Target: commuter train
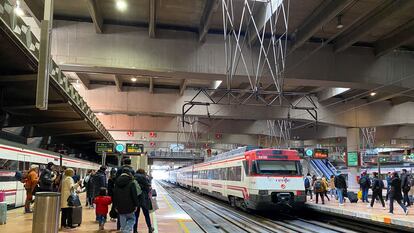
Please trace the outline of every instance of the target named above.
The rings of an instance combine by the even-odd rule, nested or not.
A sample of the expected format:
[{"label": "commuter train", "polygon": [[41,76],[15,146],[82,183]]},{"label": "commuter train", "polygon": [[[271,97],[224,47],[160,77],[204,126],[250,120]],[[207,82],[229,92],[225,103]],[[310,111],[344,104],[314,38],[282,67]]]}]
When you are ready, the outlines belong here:
[{"label": "commuter train", "polygon": [[244,210],[272,210],[287,206],[294,208],[299,208],[303,206],[306,200],[304,183],[300,159],[296,150],[273,149],[260,149],[250,150],[244,147],[215,156],[206,162],[174,170],[169,172],[169,182],[177,184],[183,187],[227,201],[233,206],[238,207]]},{"label": "commuter train", "polygon": [[[31,164],[37,164],[42,169],[47,163],[52,162],[58,167],[60,163],[60,154],[49,151],[39,149],[35,149],[28,146],[3,140],[0,139],[0,191],[5,192],[5,200],[7,203],[9,208],[23,206],[26,196],[24,184],[17,180],[16,181],[15,175],[16,171],[20,171],[29,170]],[[62,156],[62,165],[68,167],[74,168],[75,171],[82,177],[86,174],[87,170],[92,169],[97,170],[100,165],[95,163],[66,156]]]}]

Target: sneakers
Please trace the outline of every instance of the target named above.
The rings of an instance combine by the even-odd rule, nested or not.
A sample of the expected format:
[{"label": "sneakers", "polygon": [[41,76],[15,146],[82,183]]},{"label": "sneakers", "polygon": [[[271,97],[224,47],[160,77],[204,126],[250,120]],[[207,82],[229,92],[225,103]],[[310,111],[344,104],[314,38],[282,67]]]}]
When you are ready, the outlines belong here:
[{"label": "sneakers", "polygon": [[407,208],[404,212],[406,216],[407,214],[408,216],[409,211]]},{"label": "sneakers", "polygon": [[387,212],[391,215],[393,215],[393,212]]},{"label": "sneakers", "polygon": [[103,224],[99,224],[99,230],[104,230],[104,225]]},{"label": "sneakers", "polygon": [[369,204],[368,203],[367,208],[374,208]]},{"label": "sneakers", "polygon": [[339,206],[344,206],[344,203],[339,203]]},{"label": "sneakers", "polygon": [[383,210],[386,210],[386,207],[383,207]]},{"label": "sneakers", "polygon": [[153,233],[154,232],[154,228],[152,227],[150,228],[149,229],[149,233]]}]

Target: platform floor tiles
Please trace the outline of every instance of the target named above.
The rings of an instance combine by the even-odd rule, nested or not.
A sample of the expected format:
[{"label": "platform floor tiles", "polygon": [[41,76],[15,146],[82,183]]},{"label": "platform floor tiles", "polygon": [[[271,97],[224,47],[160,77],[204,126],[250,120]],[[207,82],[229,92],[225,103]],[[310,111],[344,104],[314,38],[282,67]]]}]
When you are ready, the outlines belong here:
[{"label": "platform floor tiles", "polygon": [[[157,200],[159,209],[150,215],[155,229],[155,233],[198,233],[202,231],[186,212],[185,212],[175,203],[164,189],[159,184],[154,184],[158,194]],[[23,214],[23,208],[16,208],[18,209],[9,210],[7,216],[7,223],[4,225],[0,225],[0,232],[21,233],[30,233],[32,229],[32,224],[33,214]],[[95,214],[94,209],[90,209],[84,206],[83,211],[83,221],[81,226],[73,229],[65,229],[58,232],[77,232],[81,233],[85,232],[116,232],[116,222],[108,221],[105,225],[105,231],[98,231],[98,225],[95,221]],[[145,223],[145,219],[141,210],[141,214],[139,218],[138,232],[143,233],[148,231]],[[80,197],[84,204],[85,194],[81,194]]]},{"label": "platform floor tiles", "polygon": [[374,202],[374,207],[372,208],[367,207],[369,203],[362,203],[359,199],[357,203],[351,203],[347,200],[343,206],[339,206],[338,201],[333,198],[328,202],[325,197],[325,205],[322,205],[320,199],[317,205],[314,198],[313,202],[308,199],[307,206],[317,211],[333,214],[343,215],[368,221],[381,222],[387,224],[393,224],[401,226],[410,227],[414,229],[414,207],[408,208],[409,213],[407,216],[397,202],[394,201],[394,214],[389,214],[389,203],[386,202],[386,209],[384,210],[380,202]]}]

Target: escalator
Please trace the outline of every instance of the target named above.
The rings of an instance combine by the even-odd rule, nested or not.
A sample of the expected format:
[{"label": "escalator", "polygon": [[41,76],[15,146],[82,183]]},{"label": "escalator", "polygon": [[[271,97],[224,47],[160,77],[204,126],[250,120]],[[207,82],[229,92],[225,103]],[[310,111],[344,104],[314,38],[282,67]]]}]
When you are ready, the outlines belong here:
[{"label": "escalator", "polygon": [[316,160],[311,160],[311,163],[312,167],[317,175],[319,176],[323,175],[324,176],[329,180],[332,175],[334,175],[335,176],[337,172],[336,171],[335,167],[327,160],[314,159]]}]

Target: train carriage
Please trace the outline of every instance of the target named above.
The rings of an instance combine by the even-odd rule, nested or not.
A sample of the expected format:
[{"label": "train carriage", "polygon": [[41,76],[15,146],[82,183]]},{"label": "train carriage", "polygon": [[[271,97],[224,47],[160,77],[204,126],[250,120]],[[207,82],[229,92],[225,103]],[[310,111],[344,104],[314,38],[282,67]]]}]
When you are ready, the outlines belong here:
[{"label": "train carriage", "polygon": [[207,194],[226,201],[229,201],[231,205],[239,207],[246,210],[248,209],[261,210],[278,208],[282,206],[299,207],[303,205],[306,201],[305,190],[300,159],[296,150],[268,149],[247,150],[246,146],[214,157],[206,162],[183,168],[170,172],[170,176],[174,176],[174,181],[180,185],[194,190],[198,192]]},{"label": "train carriage", "polygon": [[[0,139],[0,191],[5,192],[5,200],[10,208],[24,205],[26,194],[24,184],[16,180],[15,175],[16,171],[21,171],[28,170],[31,164],[37,164],[42,167],[52,161],[55,165],[59,165],[61,157],[60,154],[49,151],[39,149],[35,149],[28,146]],[[74,168],[81,177],[83,177],[89,169],[95,170],[99,168],[99,164],[94,163],[87,161],[66,156],[62,156],[62,165],[68,167]]]}]

